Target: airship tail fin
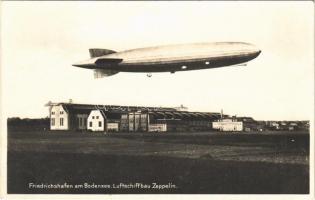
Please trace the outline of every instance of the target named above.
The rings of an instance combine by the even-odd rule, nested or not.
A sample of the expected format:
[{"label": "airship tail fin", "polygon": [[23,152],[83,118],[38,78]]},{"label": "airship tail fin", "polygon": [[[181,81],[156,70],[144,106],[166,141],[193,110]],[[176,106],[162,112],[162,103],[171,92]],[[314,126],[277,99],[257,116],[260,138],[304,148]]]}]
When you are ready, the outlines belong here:
[{"label": "airship tail fin", "polygon": [[112,53],[116,53],[115,51],[107,49],[89,49],[90,56],[91,58],[98,57],[105,55],[112,54]]}]

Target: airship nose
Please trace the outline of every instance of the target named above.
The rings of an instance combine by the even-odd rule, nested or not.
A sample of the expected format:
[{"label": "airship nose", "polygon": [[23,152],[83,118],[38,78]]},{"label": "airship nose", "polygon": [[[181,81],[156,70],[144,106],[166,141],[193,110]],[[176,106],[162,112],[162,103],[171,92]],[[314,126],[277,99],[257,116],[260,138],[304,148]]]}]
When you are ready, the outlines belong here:
[{"label": "airship nose", "polygon": [[246,55],[250,58],[253,59],[259,56],[261,52],[261,50],[257,48],[253,48],[253,49],[247,51]]},{"label": "airship nose", "polygon": [[257,53],[258,55],[262,52],[261,51],[257,46],[250,44],[251,48],[250,49],[253,53]]},{"label": "airship nose", "polygon": [[246,43],[245,44],[243,47],[245,53],[246,52],[248,54],[256,55],[254,56],[257,57],[261,52],[261,50],[256,46],[252,44]]},{"label": "airship nose", "polygon": [[256,58],[259,54],[260,56],[261,50],[258,49],[254,51],[254,53],[256,56]]},{"label": "airship nose", "polygon": [[259,56],[261,52],[261,50],[259,49],[257,49],[254,54],[254,56],[255,58]]}]

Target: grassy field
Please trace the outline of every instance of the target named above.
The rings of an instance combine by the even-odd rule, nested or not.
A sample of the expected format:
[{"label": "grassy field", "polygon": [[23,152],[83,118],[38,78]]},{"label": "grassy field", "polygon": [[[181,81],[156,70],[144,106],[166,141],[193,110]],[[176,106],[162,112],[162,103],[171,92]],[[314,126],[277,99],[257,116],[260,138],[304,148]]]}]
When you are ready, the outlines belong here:
[{"label": "grassy field", "polygon": [[[309,134],[304,132],[232,133],[205,132],[195,133],[162,133],[158,134],[144,133],[113,133],[108,135],[74,132],[49,131],[25,132],[15,131],[8,133],[8,193],[98,193],[125,194],[140,193],[215,194],[305,194],[309,192]],[[30,183],[47,185],[54,184],[87,185],[83,188],[49,189],[29,188]],[[150,186],[150,188],[118,188],[119,184],[133,185],[137,183]],[[92,184],[106,186],[106,188],[91,188]],[[154,183],[159,184],[161,188],[153,188]],[[172,188],[164,188],[168,185],[172,185]]]}]

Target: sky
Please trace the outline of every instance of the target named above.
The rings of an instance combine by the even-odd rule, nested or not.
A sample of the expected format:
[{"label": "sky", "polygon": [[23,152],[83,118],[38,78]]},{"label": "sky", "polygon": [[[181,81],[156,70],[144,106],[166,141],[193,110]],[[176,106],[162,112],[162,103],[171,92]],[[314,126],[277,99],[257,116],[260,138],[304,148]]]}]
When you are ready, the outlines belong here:
[{"label": "sky", "polygon": [[[48,108],[44,106],[48,101],[57,102],[68,102],[70,98],[75,103],[176,107],[182,104],[191,111],[218,112],[222,109],[225,114],[241,116],[250,116],[258,120],[309,120],[313,114],[314,89],[314,17],[312,1],[281,1],[277,2],[267,1],[242,2],[238,1],[213,2],[209,1],[181,2],[122,2],[85,2],[79,1],[61,2],[22,2],[12,2],[6,1],[1,4],[1,108],[7,117],[35,118],[48,116]],[[174,73],[154,73],[150,79],[144,73],[120,73],[113,76],[94,80],[92,70],[73,67],[72,64],[89,58],[88,48],[105,48],[117,51],[150,46],[202,42],[219,42],[222,41],[250,42],[263,51],[257,58],[249,62],[246,66],[230,67]]]}]

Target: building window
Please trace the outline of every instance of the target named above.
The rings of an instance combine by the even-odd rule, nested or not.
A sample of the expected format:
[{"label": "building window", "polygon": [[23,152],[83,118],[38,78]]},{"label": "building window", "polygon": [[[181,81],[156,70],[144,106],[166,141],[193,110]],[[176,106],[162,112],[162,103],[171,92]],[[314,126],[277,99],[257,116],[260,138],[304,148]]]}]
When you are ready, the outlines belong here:
[{"label": "building window", "polygon": [[92,127],[92,122],[89,122],[89,127]]},{"label": "building window", "polygon": [[92,119],[94,119],[94,116],[92,116]]},{"label": "building window", "polygon": [[99,121],[99,127],[102,127],[102,123],[103,122]]},{"label": "building window", "polygon": [[61,111],[60,110],[60,114],[63,114],[65,112]]},{"label": "building window", "polygon": [[51,112],[52,115],[56,114],[54,113],[56,112]]},{"label": "building window", "polygon": [[64,124],[64,119],[62,118],[60,118],[60,126],[63,126]]},{"label": "building window", "polygon": [[99,116],[96,116],[96,119],[99,119]]},{"label": "building window", "polygon": [[51,125],[54,126],[55,126],[55,118],[51,118]]}]

